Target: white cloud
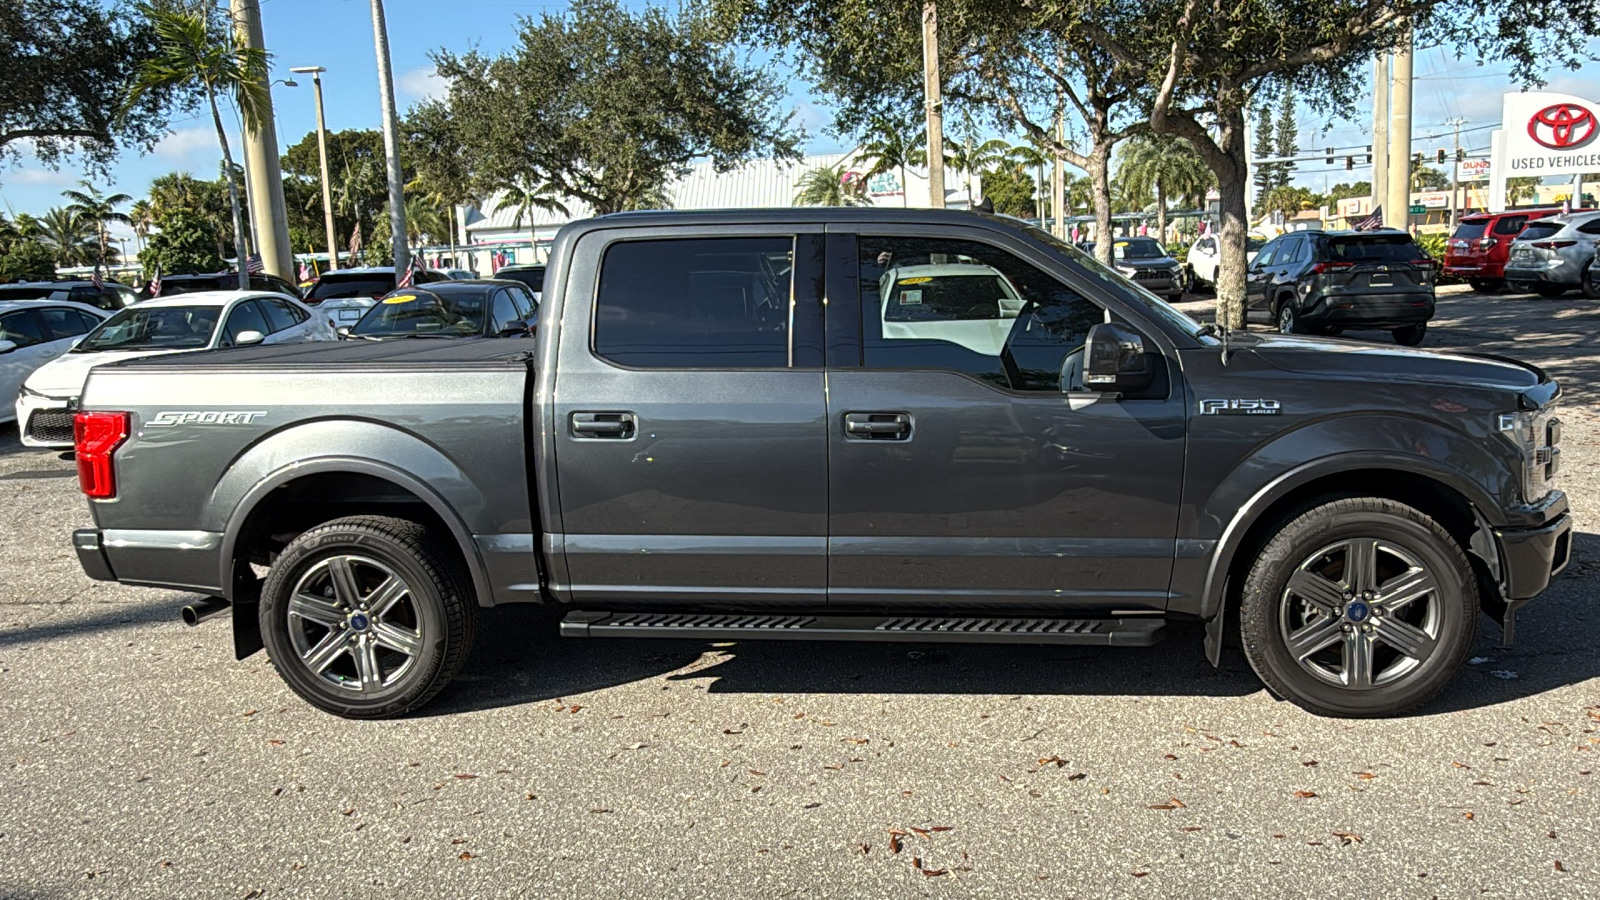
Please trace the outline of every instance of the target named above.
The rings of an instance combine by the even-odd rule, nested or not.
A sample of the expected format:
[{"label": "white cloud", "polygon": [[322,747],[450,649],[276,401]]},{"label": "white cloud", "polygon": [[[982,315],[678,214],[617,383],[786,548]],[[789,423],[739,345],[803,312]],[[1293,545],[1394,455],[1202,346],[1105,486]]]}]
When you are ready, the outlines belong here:
[{"label": "white cloud", "polygon": [[7,180],[20,184],[65,186],[76,183],[80,176],[67,172],[34,167],[25,167],[6,175]]},{"label": "white cloud", "polygon": [[434,99],[443,98],[448,90],[448,81],[437,74],[435,67],[428,66],[409,70],[400,74],[397,80],[398,91],[414,100]]},{"label": "white cloud", "polygon": [[196,156],[202,151],[207,151],[216,156],[219,152],[215,129],[197,128],[180,129],[162,139],[153,150],[154,156],[177,161],[186,161]]}]

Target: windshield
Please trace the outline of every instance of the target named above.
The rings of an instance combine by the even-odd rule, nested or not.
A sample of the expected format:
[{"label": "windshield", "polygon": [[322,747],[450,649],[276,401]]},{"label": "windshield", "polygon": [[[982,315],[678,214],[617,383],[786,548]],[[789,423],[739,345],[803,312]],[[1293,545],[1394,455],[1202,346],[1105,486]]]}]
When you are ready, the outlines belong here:
[{"label": "windshield", "polygon": [[1202,326],[1190,317],[1159,298],[1149,291],[1131,282],[1099,263],[1094,257],[1063,241],[1059,240],[1039,227],[1030,225],[1027,230],[1030,236],[1052,248],[1068,259],[1083,267],[1092,275],[1104,281],[1119,295],[1132,297],[1144,305],[1150,313],[1197,340],[1204,342],[1215,342],[1215,338],[1200,334]]},{"label": "windshield", "polygon": [[395,336],[433,334],[444,336],[469,336],[482,334],[486,291],[443,295],[425,291],[416,291],[386,297],[370,309],[351,330],[353,334],[365,336]]},{"label": "windshield", "polygon": [[[886,321],[940,321],[974,319],[1015,318],[1023,304],[999,273],[990,270],[981,274],[959,274],[935,272],[931,275],[902,277],[882,295],[889,298],[885,306],[884,317]],[[1005,315],[1010,306],[1010,316]]]},{"label": "windshield", "polygon": [[1150,238],[1133,238],[1114,242],[1113,251],[1114,258],[1131,260],[1164,258],[1167,254],[1163,247],[1155,240]]},{"label": "windshield", "polygon": [[355,274],[343,275],[331,273],[322,277],[307,296],[308,300],[319,301],[329,299],[357,297],[376,298],[395,289],[394,276],[385,274]]},{"label": "windshield", "polygon": [[1488,225],[1488,219],[1478,221],[1464,221],[1460,222],[1451,237],[1455,239],[1471,240],[1483,237]]},{"label": "windshield", "polygon": [[115,350],[171,350],[200,349],[209,346],[222,308],[214,306],[166,306],[153,308],[135,306],[123,309],[92,331],[79,343],[73,352],[89,352]]}]

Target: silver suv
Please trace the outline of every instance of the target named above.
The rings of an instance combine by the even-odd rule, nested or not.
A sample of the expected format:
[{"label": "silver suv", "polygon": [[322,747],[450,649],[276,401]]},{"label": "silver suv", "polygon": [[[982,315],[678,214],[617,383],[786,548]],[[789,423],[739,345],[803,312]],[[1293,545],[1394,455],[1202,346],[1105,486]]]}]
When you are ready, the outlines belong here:
[{"label": "silver suv", "polygon": [[1512,243],[1505,269],[1507,288],[1519,292],[1533,291],[1545,296],[1554,297],[1582,286],[1586,271],[1596,256],[1596,240],[1600,238],[1600,211],[1585,211],[1530,222]]}]

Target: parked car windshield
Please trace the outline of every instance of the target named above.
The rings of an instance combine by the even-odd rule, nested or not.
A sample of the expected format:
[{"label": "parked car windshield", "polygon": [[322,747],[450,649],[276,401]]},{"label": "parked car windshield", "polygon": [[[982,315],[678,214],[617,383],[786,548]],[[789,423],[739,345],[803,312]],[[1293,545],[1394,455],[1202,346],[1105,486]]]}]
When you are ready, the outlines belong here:
[{"label": "parked car windshield", "polygon": [[1153,259],[1166,257],[1167,253],[1160,243],[1150,238],[1131,238],[1117,240],[1113,246],[1113,258],[1130,260],[1147,259]]},{"label": "parked car windshield", "polygon": [[353,334],[372,337],[417,335],[470,336],[482,334],[486,302],[491,287],[465,291],[452,290],[448,291],[406,290],[384,298],[369,310],[351,330]]},{"label": "parked car windshield", "polygon": [[92,331],[74,348],[73,352],[89,352],[119,350],[169,350],[200,349],[209,345],[223,309],[216,306],[173,306],[149,307],[133,306],[121,310]]},{"label": "parked car windshield", "polygon": [[1330,237],[1328,241],[1329,259],[1335,261],[1362,262],[1372,261],[1385,262],[1409,262],[1423,258],[1424,255],[1407,234],[1366,234],[1362,235]]},{"label": "parked car windshield", "polygon": [[393,275],[366,273],[330,273],[321,277],[307,296],[308,300],[315,301],[354,297],[362,297],[373,298],[380,297],[396,288]]},{"label": "parked car windshield", "polygon": [[1536,240],[1551,236],[1562,230],[1566,223],[1553,221],[1537,221],[1529,224],[1518,235],[1517,240]]},{"label": "parked car windshield", "polygon": [[1451,236],[1454,239],[1472,240],[1480,238],[1485,234],[1488,226],[1488,220],[1460,222]]}]

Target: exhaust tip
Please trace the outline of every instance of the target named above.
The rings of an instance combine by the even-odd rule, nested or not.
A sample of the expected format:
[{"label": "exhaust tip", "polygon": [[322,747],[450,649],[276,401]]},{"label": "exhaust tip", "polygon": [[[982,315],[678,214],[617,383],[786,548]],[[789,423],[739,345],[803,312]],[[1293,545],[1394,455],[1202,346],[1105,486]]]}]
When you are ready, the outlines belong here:
[{"label": "exhaust tip", "polygon": [[206,620],[229,610],[230,604],[225,600],[218,598],[211,598],[203,602],[184,607],[181,613],[182,618],[186,625],[193,627]]}]

